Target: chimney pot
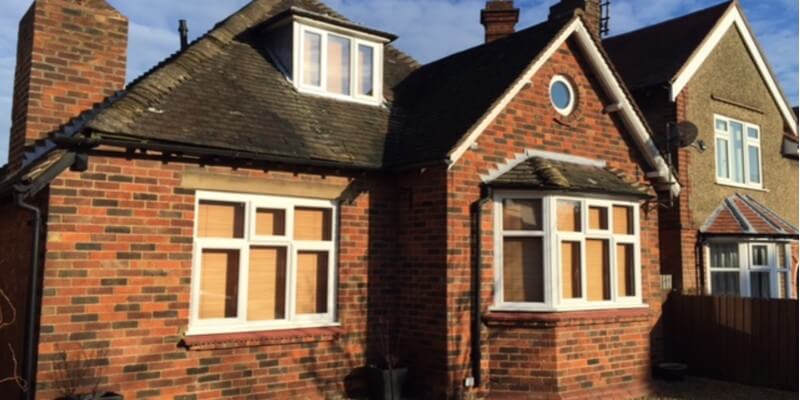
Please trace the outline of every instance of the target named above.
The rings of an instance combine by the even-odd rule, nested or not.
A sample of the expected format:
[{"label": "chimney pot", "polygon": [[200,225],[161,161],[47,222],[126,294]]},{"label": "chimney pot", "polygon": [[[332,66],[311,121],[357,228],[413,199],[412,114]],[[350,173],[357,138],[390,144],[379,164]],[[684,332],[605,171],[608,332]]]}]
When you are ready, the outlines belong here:
[{"label": "chimney pot", "polygon": [[485,28],[485,42],[491,42],[509,36],[515,32],[515,27],[519,20],[520,9],[514,7],[514,0],[489,0],[486,4],[485,8],[481,13],[481,23]]}]

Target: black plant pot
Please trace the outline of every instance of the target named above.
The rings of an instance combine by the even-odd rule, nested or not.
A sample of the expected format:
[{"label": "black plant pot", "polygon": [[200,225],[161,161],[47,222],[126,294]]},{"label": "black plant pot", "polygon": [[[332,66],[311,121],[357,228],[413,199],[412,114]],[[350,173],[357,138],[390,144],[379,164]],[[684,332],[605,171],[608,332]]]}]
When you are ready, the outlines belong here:
[{"label": "black plant pot", "polygon": [[370,367],[368,372],[369,386],[369,400],[401,400],[404,386],[405,386],[408,368],[383,369],[374,367]]},{"label": "black plant pot", "polygon": [[656,377],[669,382],[675,382],[684,381],[688,368],[687,364],[678,363],[674,363],[664,362],[656,365]]}]

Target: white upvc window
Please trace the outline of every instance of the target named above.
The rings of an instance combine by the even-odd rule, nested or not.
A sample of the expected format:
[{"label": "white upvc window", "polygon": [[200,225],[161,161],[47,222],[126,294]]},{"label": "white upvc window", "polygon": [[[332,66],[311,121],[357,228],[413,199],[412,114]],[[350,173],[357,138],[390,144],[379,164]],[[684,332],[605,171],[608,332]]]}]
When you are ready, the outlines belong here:
[{"label": "white upvc window", "polygon": [[706,278],[707,286],[706,291],[713,295],[722,295],[742,297],[765,298],[792,298],[791,267],[791,244],[784,242],[752,241],[735,241],[722,239],[709,241],[704,247],[707,270]]},{"label": "white upvc window", "polygon": [[504,311],[562,311],[642,307],[639,212],[639,204],[631,201],[610,199],[597,199],[524,192],[498,192],[494,199],[495,249],[495,303],[493,309]]},{"label": "white upvc window", "polygon": [[374,42],[342,32],[336,32],[302,24],[295,23],[295,49],[297,69],[294,74],[297,87],[301,92],[368,104],[380,104],[382,100],[383,60],[382,43]]},{"label": "white upvc window", "polygon": [[718,183],[728,185],[759,189],[763,188],[763,177],[760,140],[761,135],[760,128],[756,125],[721,116],[715,115],[714,119],[715,135],[716,176]]},{"label": "white upvc window", "polygon": [[190,324],[188,334],[195,335],[335,325],[335,321],[336,233],[336,203],[330,201],[282,197],[198,191],[196,195]]}]

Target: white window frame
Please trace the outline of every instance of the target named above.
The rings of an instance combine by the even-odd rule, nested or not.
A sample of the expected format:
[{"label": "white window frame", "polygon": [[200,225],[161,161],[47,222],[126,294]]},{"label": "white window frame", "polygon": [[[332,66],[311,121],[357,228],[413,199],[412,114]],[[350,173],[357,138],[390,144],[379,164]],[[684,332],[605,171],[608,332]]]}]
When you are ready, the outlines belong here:
[{"label": "white window frame", "polygon": [[[243,204],[245,208],[244,239],[198,238],[198,221],[195,217],[189,328],[186,335],[200,335],[265,331],[269,330],[337,326],[335,304],[336,293],[338,226],[338,204],[334,201],[259,195],[228,193],[205,191],[197,191],[195,197],[195,210],[199,210],[200,201],[216,201]],[[285,247],[287,260],[286,299],[286,318],[282,320],[247,322],[248,298],[249,253],[251,247]],[[239,285],[237,305],[238,314],[237,318],[216,319],[199,319],[199,313],[201,278],[201,264],[203,249],[239,250]],[[328,251],[328,269],[327,314],[295,315],[296,300],[294,294],[296,290],[297,254],[303,251]],[[331,241],[305,241],[293,240],[294,210],[299,208],[329,209],[331,212]],[[256,209],[283,209],[285,213],[285,236],[257,236],[255,224]]]},{"label": "white window frame", "polygon": [[[754,124],[721,115],[714,114],[713,126],[714,132],[714,145],[715,151],[714,158],[716,183],[723,185],[745,188],[762,190],[764,188],[763,175],[763,155],[761,149],[760,141],[762,134],[760,127]],[[737,123],[742,125],[743,129],[743,156],[744,182],[737,182],[734,178],[734,153],[733,138],[731,134],[731,123]],[[719,139],[725,140],[727,144],[728,164],[728,177],[722,176],[718,168],[719,162],[718,158],[720,153],[719,143]],[[758,147],[758,154],[759,182],[752,182],[750,178],[750,164],[749,147]],[[727,125],[727,131],[722,131],[717,128],[717,121],[724,121]],[[748,134],[748,129],[755,129],[758,133],[758,139],[751,139]]]},{"label": "white window frame", "polygon": [[[564,116],[568,116],[574,111],[576,104],[576,94],[572,84],[565,76],[561,75],[555,75],[551,80],[550,84],[548,88],[548,96],[550,100],[551,104],[558,113]],[[556,83],[563,83],[567,87],[570,97],[570,101],[566,108],[562,108],[556,105],[552,95],[552,91],[553,87]]]},{"label": "white window frame", "polygon": [[[633,308],[643,308],[648,306],[642,302],[642,279],[639,210],[639,203],[625,199],[584,197],[573,195],[563,195],[526,191],[497,191],[493,199],[494,235],[494,305],[489,309],[498,311],[543,312]],[[527,237],[543,237],[543,255],[544,303],[530,303],[508,302],[504,301],[503,268],[503,238],[508,237]],[[587,301],[587,293],[585,245],[587,239],[600,239],[609,241],[611,301]],[[543,231],[516,232],[503,230],[503,204],[505,200],[541,199]],[[563,240],[581,242],[582,297],[578,299],[563,299],[562,290],[560,252],[560,245]],[[620,297],[617,282],[616,249],[617,244],[630,244],[634,246],[634,274],[636,295],[631,297]],[[581,201],[581,214],[582,232],[557,232],[557,201]],[[613,234],[613,206],[630,207],[633,211],[634,235]],[[608,231],[588,230],[589,223],[588,209],[595,206],[607,208]]]},{"label": "white window frame", "polygon": [[[308,25],[294,22],[294,62],[295,70],[293,74],[296,86],[301,93],[316,95],[341,100],[373,105],[380,105],[383,100],[383,44],[348,34],[350,32],[331,31]],[[350,94],[348,95],[328,91],[327,87],[328,69],[328,40],[330,35],[346,38],[350,41]],[[321,36],[321,62],[320,69],[321,73],[320,86],[309,85],[304,82],[303,72],[305,67],[304,63],[305,37],[306,32],[317,34]],[[358,46],[365,46],[373,48],[373,96],[359,95],[358,68]]]},{"label": "white window frame", "polygon": [[[785,291],[787,298],[793,298],[794,294],[791,274],[792,268],[791,243],[780,241],[758,240],[714,239],[710,239],[703,246],[706,282],[705,289],[707,294],[712,294],[712,283],[711,276],[713,272],[739,273],[739,297],[751,297],[751,272],[770,272],[770,298],[780,298],[780,291],[778,274],[785,274]],[[737,245],[739,263],[738,268],[712,268],[711,263],[711,246],[732,244]],[[768,266],[754,266],[752,260],[753,249],[757,246],[767,246]],[[777,249],[782,246],[785,252],[784,265],[778,265]]]}]

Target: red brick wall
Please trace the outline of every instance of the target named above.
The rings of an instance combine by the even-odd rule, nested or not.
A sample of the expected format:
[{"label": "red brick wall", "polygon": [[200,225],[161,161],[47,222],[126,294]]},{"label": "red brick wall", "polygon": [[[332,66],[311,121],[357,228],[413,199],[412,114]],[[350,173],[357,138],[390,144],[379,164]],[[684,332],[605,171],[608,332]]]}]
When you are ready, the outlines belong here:
[{"label": "red brick wall", "polygon": [[[604,101],[588,67],[574,56],[576,50],[571,44],[565,44],[541,69],[532,80],[532,84],[520,92],[477,141],[477,149],[470,150],[451,168],[448,181],[448,323],[449,335],[448,348],[451,394],[455,395],[463,385],[463,378],[470,375],[469,333],[470,259],[470,205],[479,199],[480,174],[484,174],[511,159],[527,148],[563,153],[607,161],[609,166],[621,170],[632,180],[647,183],[643,169],[645,164],[630,138],[615,118],[603,113]],[[657,214],[655,203],[648,203],[641,212],[643,298],[650,306],[652,318],[648,322],[633,324],[628,329],[631,335],[646,336],[656,331],[663,296],[659,288],[659,250]],[[579,106],[575,113],[567,119],[559,117],[550,104],[548,90],[550,79],[556,73],[570,76],[578,90]],[[482,294],[484,310],[493,302],[492,236],[491,205],[484,207],[482,247]],[[494,355],[490,337],[502,337],[504,328],[484,327],[482,335],[483,343],[483,375],[491,380],[484,380],[483,392],[493,388],[493,382],[503,381],[502,371],[493,370],[487,360]],[[647,341],[637,341],[635,352],[649,353],[651,344]],[[642,385],[648,373],[637,373],[633,385]],[[565,329],[562,337],[571,337],[576,333]],[[578,360],[586,361],[585,356],[578,354]],[[591,390],[601,390],[603,386],[596,386]]]},{"label": "red brick wall", "polygon": [[[179,188],[182,164],[112,158],[91,157],[89,170],[83,173],[66,173],[54,181],[51,187],[48,248],[46,258],[38,378],[40,398],[55,397],[54,362],[63,348],[103,349],[108,352],[103,360],[101,388],[120,392],[128,398],[216,399],[221,397],[294,398],[339,398],[351,383],[359,384],[359,369],[367,363],[370,343],[377,342],[375,327],[367,324],[380,314],[395,241],[391,228],[394,215],[389,182],[360,176],[349,187],[350,200],[341,206],[341,217],[337,312],[342,327],[338,339],[326,331],[306,337],[310,331],[292,332],[283,338],[271,338],[271,345],[223,343],[187,349],[180,346],[182,332],[188,324],[194,195],[192,191]],[[322,179],[317,175],[215,168],[216,173],[263,178],[316,182]],[[348,178],[332,174],[323,179],[340,181]]]},{"label": "red brick wall", "polygon": [[12,118],[12,132],[10,136],[9,162],[13,170],[20,165],[24,145],[44,137],[61,125],[124,86],[126,73],[128,20],[103,0],[36,0],[20,22]]}]

